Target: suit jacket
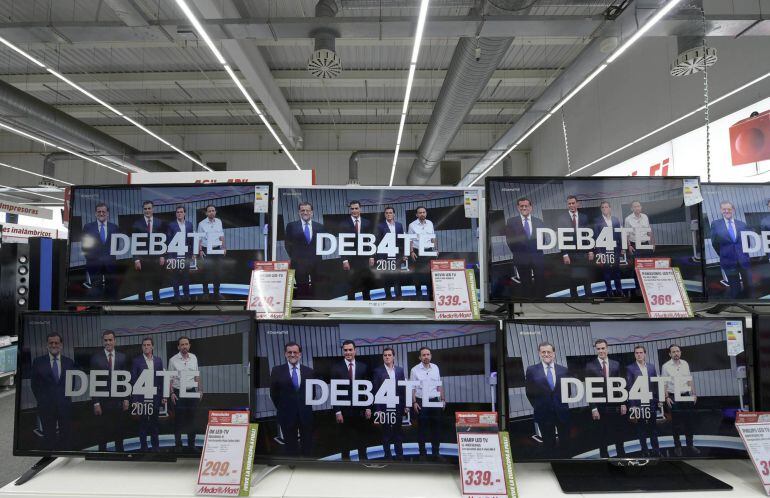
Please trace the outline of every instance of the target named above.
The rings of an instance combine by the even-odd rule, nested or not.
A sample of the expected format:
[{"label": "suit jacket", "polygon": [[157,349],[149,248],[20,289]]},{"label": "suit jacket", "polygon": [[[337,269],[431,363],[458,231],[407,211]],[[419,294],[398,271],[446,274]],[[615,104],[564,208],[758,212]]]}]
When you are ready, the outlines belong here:
[{"label": "suit jacket", "polygon": [[285,247],[291,261],[292,268],[299,269],[308,269],[313,267],[321,262],[322,257],[316,254],[316,246],[317,234],[326,232],[324,225],[311,220],[312,232],[311,241],[308,243],[305,237],[303,229],[303,225],[301,221],[294,221],[286,224],[285,237]]},{"label": "suit jacket", "polygon": [[[564,212],[558,216],[557,228],[570,228],[574,229],[574,225],[572,221],[571,214],[566,209]],[[561,251],[562,256],[567,255],[572,259],[581,254],[587,262],[587,250],[582,250],[571,249]],[[593,225],[589,224],[588,216],[578,210],[578,228],[587,228],[594,229]]]},{"label": "suit jacket", "polygon": [[291,426],[298,423],[303,424],[312,423],[313,417],[312,407],[305,404],[306,380],[316,378],[314,370],[300,363],[300,389],[295,391],[291,379],[288,363],[273,367],[270,377],[270,397],[277,410],[279,424],[285,426]]},{"label": "suit jacket", "polygon": [[[157,372],[163,370],[163,363],[161,358],[157,356],[153,356],[153,366],[155,374],[153,381],[153,385],[156,389],[156,393],[152,400],[155,405],[159,405],[161,400],[163,397],[163,385],[162,378],[156,374]],[[134,358],[131,368],[131,382],[132,386],[135,385],[142,372],[148,368],[143,354],[142,354]],[[138,395],[132,394],[131,398],[132,402],[144,402],[148,400],[142,395]]]},{"label": "suit jacket", "polygon": [[[91,356],[90,363],[90,370],[100,370],[109,371],[109,365],[103,349]],[[124,353],[115,350],[113,354],[113,371],[121,370],[130,372],[128,360]],[[94,404],[98,403],[102,404],[108,401],[121,402],[127,398],[113,398],[108,395],[95,395],[91,397]],[[100,390],[107,392],[111,390],[111,380],[108,376],[107,386]]]},{"label": "suit jacket", "polygon": [[[381,411],[396,410],[397,413],[403,413],[406,403],[406,390],[405,386],[399,386],[397,382],[406,380],[405,373],[402,367],[394,366],[395,374],[395,393],[398,397],[398,402],[396,406],[390,407],[384,404],[374,406],[374,411]],[[372,374],[373,394],[376,394],[380,388],[385,382],[391,380],[384,365],[375,369]]]},{"label": "suit jacket", "polygon": [[83,246],[90,246],[88,247],[83,247],[83,252],[88,265],[111,263],[115,262],[115,256],[110,255],[110,244],[111,236],[120,232],[119,228],[116,224],[108,222],[106,225],[106,241],[102,243],[97,220],[86,224],[83,228],[83,240],[87,237],[93,240]]},{"label": "suit jacket", "polygon": [[[598,358],[595,358],[586,364],[585,371],[586,377],[601,378],[605,376]],[[621,377],[620,365],[617,361],[608,358],[607,361],[608,371],[609,377]],[[612,407],[620,405],[622,403],[612,403],[604,402],[602,403],[589,403],[589,406],[592,410],[597,409],[600,411],[607,407]],[[601,383],[601,389],[598,395],[607,398],[607,387],[605,383]]]},{"label": "suit jacket", "polygon": [[[195,232],[193,225],[190,221],[185,221],[185,233],[186,235],[184,239],[179,242],[186,247],[186,251],[183,253],[179,253],[175,251],[167,251],[166,256],[172,258],[183,257],[190,258],[196,252],[194,247],[193,238],[188,235]],[[178,222],[175,220],[166,225],[166,244],[170,245],[174,237],[181,232]]]},{"label": "suit jacket", "polygon": [[760,230],[763,231],[770,231],[770,215],[765,215],[762,219],[760,223]]},{"label": "suit jacket", "polygon": [[505,231],[506,241],[509,248],[513,255],[513,260],[514,264],[531,264],[535,262],[542,263],[544,258],[542,250],[537,250],[537,229],[545,228],[545,224],[541,219],[534,216],[529,215],[531,237],[527,237],[520,214],[507,219]]},{"label": "suit jacket", "polygon": [[711,243],[715,251],[719,254],[721,267],[727,270],[734,269],[739,266],[745,268],[749,267],[750,259],[748,254],[743,251],[741,236],[741,232],[749,230],[747,226],[743,221],[733,218],[736,235],[736,240],[733,242],[728,232],[725,220],[721,217],[711,222]]},{"label": "suit jacket", "polygon": [[[384,255],[391,259],[396,259],[403,256],[401,249],[401,244],[397,236],[405,234],[404,225],[397,221],[394,221],[395,225],[395,232],[396,238],[392,241],[399,249],[398,253],[393,257],[383,254],[378,253],[374,256],[381,259]],[[386,235],[390,233],[389,227],[386,221],[382,221],[377,225],[376,232],[376,242],[378,246]]]},{"label": "suit jacket", "polygon": [[[612,230],[611,239],[615,242],[615,246],[614,250],[609,250],[603,247],[596,246],[595,252],[602,253],[613,253],[617,256],[619,256],[622,250],[622,234],[614,230],[617,229],[622,228],[622,224],[617,217],[611,215]],[[603,229],[608,228],[603,217],[596,218],[593,228],[595,241],[599,239]],[[616,264],[620,263],[619,262],[616,257]]]},{"label": "suit jacket", "polygon": [[554,363],[554,378],[555,388],[551,390],[541,362],[527,368],[525,379],[525,393],[534,410],[534,421],[540,424],[553,424],[557,422],[565,422],[569,420],[569,404],[562,402],[561,389],[561,378],[570,377],[567,367]]},{"label": "suit jacket", "polygon": [[33,394],[37,402],[38,410],[43,413],[56,411],[61,415],[67,416],[70,412],[72,403],[70,398],[65,395],[65,381],[66,371],[71,370],[75,370],[75,365],[73,360],[60,354],[59,357],[59,382],[54,382],[53,373],[50,362],[48,353],[34,359],[32,365],[31,386]]},{"label": "suit jacket", "polygon": [[[341,256],[342,261],[348,260],[352,268],[368,268],[368,264],[369,258],[375,256]],[[372,234],[372,223],[368,220],[359,216],[360,234]],[[356,233],[355,226],[351,216],[347,216],[343,225],[342,233]],[[359,251],[358,241],[356,238],[354,246],[356,253]]]},{"label": "suit jacket", "polygon": [[[648,380],[647,384],[652,396],[651,404],[657,405],[659,398],[657,384],[651,382],[649,379],[658,376],[654,365],[648,362],[646,364]],[[634,362],[626,367],[626,374],[627,390],[630,390],[638,378],[642,375],[641,370],[637,363]],[[640,400],[629,400],[627,404],[630,406],[639,406],[642,404]]]},{"label": "suit jacket", "polygon": [[[143,215],[134,222],[132,226],[132,233],[142,233],[147,234],[147,224]],[[162,222],[157,216],[153,216],[152,221],[152,234],[161,233],[166,234],[166,228]],[[135,257],[134,259],[145,260],[154,260],[159,259],[161,255],[152,255],[146,256]]]},{"label": "suit jacket", "polygon": [[[331,372],[331,380],[336,379],[349,380],[347,364],[343,359],[333,364]],[[368,407],[341,406],[332,408],[342,413],[343,417],[349,417],[356,416],[363,417],[365,411]],[[369,371],[367,365],[359,360],[355,360],[354,380],[369,380]],[[347,389],[348,395],[337,397],[342,401],[350,401],[353,387],[350,384]]]}]

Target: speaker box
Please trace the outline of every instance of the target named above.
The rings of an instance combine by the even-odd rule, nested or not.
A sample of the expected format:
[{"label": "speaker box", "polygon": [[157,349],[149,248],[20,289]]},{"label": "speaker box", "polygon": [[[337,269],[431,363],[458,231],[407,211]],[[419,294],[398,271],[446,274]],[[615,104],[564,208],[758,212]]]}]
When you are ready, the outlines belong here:
[{"label": "speaker box", "polygon": [[30,275],[29,244],[5,243],[0,249],[0,335],[17,335],[20,313],[29,309],[29,281]]}]

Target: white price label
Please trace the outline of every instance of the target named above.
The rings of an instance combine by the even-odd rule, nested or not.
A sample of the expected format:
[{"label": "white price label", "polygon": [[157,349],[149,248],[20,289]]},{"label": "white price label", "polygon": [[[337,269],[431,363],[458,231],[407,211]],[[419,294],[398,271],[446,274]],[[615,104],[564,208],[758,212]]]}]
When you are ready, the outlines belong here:
[{"label": "white price label", "polygon": [[478,498],[494,496],[508,496],[506,481],[503,465],[500,438],[497,433],[457,432],[458,449],[460,464],[462,493],[465,498]]},{"label": "white price label", "polygon": [[256,442],[256,425],[249,425],[249,412],[210,412],[205,437],[204,449],[201,458],[196,486],[196,494],[214,496],[244,496],[248,496],[250,485],[251,462],[253,458],[253,452]]},{"label": "white price label", "polygon": [[648,314],[652,318],[685,318],[693,316],[692,309],[678,268],[636,268]]},{"label": "white price label", "polygon": [[269,186],[255,186],[254,195],[254,213],[267,213],[269,209],[269,203],[270,199],[269,194]]},{"label": "white price label", "polygon": [[464,209],[466,218],[479,218],[479,214],[480,192],[477,190],[464,190]]},{"label": "white price label", "polygon": [[464,267],[464,262],[460,260],[448,260],[444,261],[433,261],[431,273],[434,295],[435,319],[471,319],[478,318],[478,305],[472,298],[470,291],[471,286],[475,292],[475,284],[469,281],[469,276]]},{"label": "white price label", "polygon": [[743,442],[748,452],[767,494],[770,495],[770,415],[766,412],[739,412],[736,422],[736,427]]},{"label": "white price label", "polygon": [[258,270],[253,270],[252,274],[247,305],[247,310],[256,311],[257,319],[281,319],[286,317],[287,313],[286,308],[291,305],[287,291],[290,279],[290,271],[286,270],[274,270],[270,271]]}]

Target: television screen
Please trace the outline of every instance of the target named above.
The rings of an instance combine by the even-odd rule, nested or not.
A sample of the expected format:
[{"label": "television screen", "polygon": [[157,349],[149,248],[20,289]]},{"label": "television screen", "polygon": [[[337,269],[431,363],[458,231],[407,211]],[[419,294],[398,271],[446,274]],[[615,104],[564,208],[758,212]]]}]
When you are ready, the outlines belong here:
[{"label": "television screen", "polygon": [[15,455],[67,455],[100,454],[104,456],[161,457],[200,456],[209,410],[246,410],[249,406],[249,343],[254,327],[253,314],[241,312],[223,313],[212,312],[108,313],[29,312],[23,315],[18,366],[14,450]]},{"label": "television screen", "polygon": [[705,258],[705,277],[707,293],[710,300],[749,301],[760,301],[770,299],[770,202],[770,186],[761,184],[707,183],[702,185]]},{"label": "television screen", "polygon": [[762,314],[754,315],[752,322],[752,326],[754,330],[755,350],[756,354],[755,359],[755,367],[756,375],[755,382],[757,397],[756,401],[758,410],[770,411],[770,315]]},{"label": "television screen", "polygon": [[494,411],[497,407],[497,322],[335,322],[325,321],[259,321],[254,359],[252,416],[260,423],[255,460],[269,462],[335,462],[348,461],[457,463],[455,411]]},{"label": "television screen", "polygon": [[489,301],[532,301],[614,299],[642,300],[634,268],[636,258],[669,258],[672,266],[679,267],[691,298],[703,297],[702,263],[700,256],[699,205],[685,206],[682,178],[613,177],[568,178],[497,177],[487,179],[487,204],[489,267]]},{"label": "television screen", "polygon": [[515,365],[516,372],[505,374],[519,378],[519,383],[507,385],[507,423],[515,461],[563,459],[745,457],[744,447],[734,428],[736,411],[752,409],[752,402],[747,373],[747,353],[744,349],[743,319],[727,319],[653,320],[593,320],[561,321],[515,320],[504,325],[506,367]]},{"label": "television screen", "polygon": [[310,188],[279,188],[276,197],[277,224],[275,253],[277,260],[289,260],[295,271],[294,302],[300,306],[322,307],[327,306],[362,307],[366,306],[429,307],[433,298],[430,274],[430,261],[438,259],[460,259],[465,261],[466,268],[475,270],[477,286],[484,278],[479,242],[480,232],[479,211],[483,189],[429,188],[378,188],[314,187]]},{"label": "television screen", "polygon": [[255,260],[268,260],[268,230],[271,183],[240,183],[236,184],[212,184],[82,187],[72,187],[70,201],[68,282],[66,296],[68,302],[139,303],[245,300],[247,296],[251,269]]}]

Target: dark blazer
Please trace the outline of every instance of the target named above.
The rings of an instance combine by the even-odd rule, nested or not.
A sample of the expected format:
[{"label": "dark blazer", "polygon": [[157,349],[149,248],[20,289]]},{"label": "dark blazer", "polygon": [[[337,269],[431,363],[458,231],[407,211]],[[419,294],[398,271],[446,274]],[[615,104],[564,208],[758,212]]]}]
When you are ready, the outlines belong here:
[{"label": "dark blazer", "polygon": [[[144,216],[142,216],[134,222],[132,226],[132,234],[137,233],[147,233],[147,225]],[[152,220],[152,233],[166,233],[166,229],[162,221],[157,216],[153,216]],[[140,256],[133,258],[136,260],[154,260],[160,258],[161,255],[150,255],[148,256]]]},{"label": "dark blazer", "polygon": [[[106,355],[101,348],[98,352],[91,356],[90,361],[90,370],[101,370],[108,371],[109,367]],[[113,352],[113,371],[121,370],[130,372],[128,360],[125,354],[116,350]],[[112,399],[110,396],[95,395],[91,397],[94,404],[99,403],[103,403],[106,401],[115,401],[122,402],[124,398],[116,398]],[[100,390],[105,391],[109,391],[111,388],[111,380],[108,376],[107,386]]]},{"label": "dark blazer", "polygon": [[303,225],[301,221],[292,221],[286,225],[285,236],[285,248],[291,261],[292,268],[311,267],[319,263],[323,258],[316,254],[316,246],[317,234],[326,232],[324,225],[311,220],[312,234],[310,243],[307,242],[303,231]]},{"label": "dark blazer", "polygon": [[75,370],[75,365],[73,360],[60,354],[59,357],[59,366],[60,370],[58,383],[54,381],[53,374],[48,353],[34,359],[32,363],[31,386],[33,394],[37,402],[37,407],[40,412],[58,412],[59,415],[66,416],[70,413],[72,403],[70,398],[65,395],[65,381],[66,371],[71,370]]},{"label": "dark blazer", "polygon": [[537,249],[537,229],[546,228],[542,219],[529,215],[531,237],[527,237],[520,214],[507,219],[505,231],[506,242],[513,255],[513,263],[528,264],[534,260],[539,261],[543,261],[543,251]]},{"label": "dark blazer", "polygon": [[108,222],[106,225],[106,241],[102,243],[97,220],[86,224],[83,228],[83,239],[87,236],[94,239],[94,244],[89,244],[88,248],[83,247],[83,251],[87,265],[95,265],[115,262],[115,256],[110,255],[110,240],[112,235],[120,232],[119,227],[113,223]]},{"label": "dark blazer", "polygon": [[569,420],[569,404],[562,402],[561,389],[561,379],[570,377],[567,367],[554,363],[554,378],[555,388],[551,390],[541,362],[527,368],[525,379],[525,393],[534,410],[534,421],[540,424],[553,424]]},{"label": "dark blazer", "polygon": [[750,259],[749,255],[743,251],[741,236],[741,232],[749,230],[747,226],[743,221],[733,218],[736,235],[736,239],[733,243],[724,220],[721,216],[712,222],[710,227],[711,231],[711,243],[715,251],[719,254],[721,267],[727,270],[734,269],[739,266],[745,268],[749,268]]},{"label": "dark blazer", "polygon": [[[131,368],[131,381],[132,387],[137,382],[138,378],[147,367],[145,359],[143,354],[142,354],[134,358]],[[163,397],[163,387],[162,378],[156,374],[153,380],[153,384],[157,391],[153,398],[153,402],[157,407]],[[153,367],[155,372],[163,370],[163,363],[161,358],[157,356],[153,356]],[[147,401],[143,395],[132,395],[130,399],[134,402],[142,402]]]},{"label": "dark blazer", "polygon": [[[586,364],[585,371],[585,377],[601,378],[605,376],[598,358],[595,358]],[[609,377],[621,377],[620,365],[617,361],[607,358],[607,364]],[[589,403],[589,407],[592,409],[598,409],[599,411],[608,406],[616,406],[620,403],[608,403]],[[606,398],[607,394],[606,384],[602,384],[599,395]]]},{"label": "dark blazer", "polygon": [[[603,247],[596,247],[595,251],[599,253],[610,253],[614,252],[618,256],[622,250],[622,234],[614,229],[622,228],[622,224],[617,217],[611,215],[612,231],[613,229],[612,238],[616,244],[614,250],[609,250]],[[594,233],[594,239],[598,240],[604,228],[608,228],[602,216],[596,219],[593,229]],[[619,263],[616,258],[616,264]]]},{"label": "dark blazer", "polygon": [[[648,388],[652,395],[651,404],[657,405],[659,398],[657,384],[653,383],[649,379],[658,376],[654,365],[648,362],[646,365],[648,378]],[[641,375],[641,370],[635,361],[631,364],[626,366],[626,374],[627,390],[630,390],[635,382]],[[628,406],[638,406],[642,404],[640,400],[628,400]]]},{"label": "dark blazer", "polygon": [[[347,260],[352,268],[368,268],[368,264],[369,258],[375,256],[341,256],[342,261]],[[359,216],[360,234],[373,234],[372,223],[368,220]],[[356,232],[352,217],[348,215],[342,225],[342,233],[350,233],[355,234]],[[354,246],[356,253],[359,249],[358,240],[356,239]]]},{"label": "dark blazer", "polygon": [[[194,239],[188,235],[194,233],[195,229],[190,221],[185,221],[185,228],[186,238],[181,242],[186,247],[186,251],[182,254],[180,254],[175,251],[167,251],[167,257],[175,258],[183,256],[189,258],[196,252],[193,241]],[[181,232],[179,225],[176,219],[166,225],[166,244],[170,245],[174,237]]]},{"label": "dark blazer", "polygon": [[[406,390],[405,386],[399,386],[397,382],[406,380],[403,368],[399,366],[395,366],[395,379],[396,383],[395,388],[395,392],[398,397],[398,404],[392,408],[384,404],[380,405],[374,405],[374,410],[379,411],[396,410],[397,413],[403,413],[406,403]],[[391,380],[384,365],[375,369],[372,374],[373,394],[376,394],[380,388],[385,382]]]},{"label": "dark blazer", "polygon": [[[574,228],[574,227],[570,213],[566,209],[558,216],[557,228]],[[587,215],[578,210],[578,228],[589,228],[594,229],[593,225],[589,224],[589,220]],[[573,250],[564,250],[561,252],[562,256],[567,255],[572,258],[579,254],[587,254],[588,251],[584,250]]]},{"label": "dark blazer", "polygon": [[[390,230],[386,221],[382,221],[377,225],[376,234],[376,241],[378,245],[386,235],[390,233]],[[399,222],[395,220],[396,236],[405,234],[403,225]],[[398,239],[394,240],[394,244],[400,245]]]},{"label": "dark blazer", "polygon": [[765,215],[762,219],[760,223],[760,230],[763,231],[770,231],[770,215]]},{"label": "dark blazer", "polygon": [[297,423],[304,424],[312,423],[313,417],[313,411],[311,406],[305,404],[306,380],[316,378],[314,370],[300,363],[300,383],[299,390],[294,390],[291,379],[288,363],[273,367],[270,377],[270,397],[277,410],[279,424],[285,426],[291,426]]},{"label": "dark blazer", "polygon": [[[331,374],[331,380],[336,379],[349,380],[347,364],[344,360],[333,363]],[[335,412],[340,411],[344,417],[359,416],[363,416],[363,413],[367,407],[342,406],[340,407],[332,407]],[[367,365],[359,360],[355,360],[354,380],[370,380],[369,375],[369,371]],[[351,401],[352,384],[347,389],[348,395],[337,397],[342,401]]]}]

